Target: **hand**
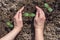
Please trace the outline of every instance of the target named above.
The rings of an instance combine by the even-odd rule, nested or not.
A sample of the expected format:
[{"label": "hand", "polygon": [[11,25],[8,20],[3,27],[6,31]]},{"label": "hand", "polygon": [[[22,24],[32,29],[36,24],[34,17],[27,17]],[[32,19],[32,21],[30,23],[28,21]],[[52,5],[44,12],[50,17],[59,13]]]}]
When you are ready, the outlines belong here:
[{"label": "hand", "polygon": [[36,15],[34,19],[34,25],[36,29],[43,29],[44,28],[44,24],[46,17],[45,19],[45,15],[42,9],[37,6],[36,7],[37,10]]},{"label": "hand", "polygon": [[14,28],[20,28],[20,30],[23,26],[22,16],[22,12],[24,8],[23,6],[16,14],[14,17]]}]

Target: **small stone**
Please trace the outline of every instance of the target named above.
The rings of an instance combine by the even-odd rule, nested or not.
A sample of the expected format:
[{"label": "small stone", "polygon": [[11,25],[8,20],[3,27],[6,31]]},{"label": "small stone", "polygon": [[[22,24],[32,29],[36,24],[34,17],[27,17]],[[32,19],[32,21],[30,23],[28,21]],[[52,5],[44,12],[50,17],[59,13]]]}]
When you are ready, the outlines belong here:
[{"label": "small stone", "polygon": [[2,3],[0,3],[0,7],[2,7]]}]

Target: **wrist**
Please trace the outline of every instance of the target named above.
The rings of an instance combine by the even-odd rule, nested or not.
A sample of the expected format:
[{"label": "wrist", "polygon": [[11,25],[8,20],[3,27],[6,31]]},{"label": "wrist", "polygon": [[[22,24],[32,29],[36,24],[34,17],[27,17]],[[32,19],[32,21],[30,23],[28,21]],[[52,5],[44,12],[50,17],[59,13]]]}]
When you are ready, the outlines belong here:
[{"label": "wrist", "polygon": [[43,29],[39,28],[35,28],[35,31],[38,31],[43,32]]},{"label": "wrist", "polygon": [[18,30],[22,30],[22,27],[18,27],[16,25],[14,29]]},{"label": "wrist", "polygon": [[35,29],[35,33],[38,34],[43,35],[43,30],[37,29]]},{"label": "wrist", "polygon": [[43,30],[44,28],[44,26],[37,26],[36,25],[35,30]]},{"label": "wrist", "polygon": [[35,29],[35,40],[44,40],[44,38],[43,31],[40,29]]}]

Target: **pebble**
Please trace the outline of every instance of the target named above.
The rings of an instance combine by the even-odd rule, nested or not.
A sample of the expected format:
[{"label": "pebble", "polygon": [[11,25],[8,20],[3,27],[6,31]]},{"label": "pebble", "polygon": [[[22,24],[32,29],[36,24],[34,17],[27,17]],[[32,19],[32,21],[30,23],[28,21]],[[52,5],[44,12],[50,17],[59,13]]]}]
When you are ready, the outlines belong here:
[{"label": "pebble", "polygon": [[2,7],[2,3],[0,3],[0,7]]}]

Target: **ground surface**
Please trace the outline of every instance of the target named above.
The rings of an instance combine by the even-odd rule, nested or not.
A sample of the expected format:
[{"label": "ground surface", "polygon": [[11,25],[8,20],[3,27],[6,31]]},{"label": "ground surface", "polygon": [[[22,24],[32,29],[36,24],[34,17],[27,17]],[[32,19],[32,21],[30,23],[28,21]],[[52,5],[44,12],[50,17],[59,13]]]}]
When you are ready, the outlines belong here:
[{"label": "ground surface", "polygon": [[[46,20],[44,31],[44,36],[45,40],[60,40],[60,7],[59,9],[60,5],[60,1],[59,0],[55,1],[57,0],[49,0],[51,1],[47,0],[48,2],[47,3],[54,9],[53,12],[49,13],[46,8],[44,8],[43,4],[45,3],[43,1],[45,0],[0,0],[0,38],[7,34],[7,33],[11,31],[10,27],[9,29],[5,22],[8,21],[14,22],[12,21],[14,20],[12,20],[14,16],[19,9],[20,8],[23,6],[25,6],[25,8],[24,12],[31,12],[35,13],[36,12],[35,9],[36,11],[35,6],[37,5],[43,9],[45,13],[47,19]],[[34,28],[32,22],[33,24],[33,18],[31,18],[23,17],[24,25],[23,30],[19,33],[15,39],[16,40],[34,40]]]}]

